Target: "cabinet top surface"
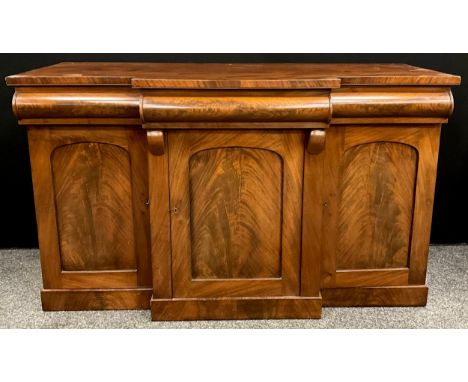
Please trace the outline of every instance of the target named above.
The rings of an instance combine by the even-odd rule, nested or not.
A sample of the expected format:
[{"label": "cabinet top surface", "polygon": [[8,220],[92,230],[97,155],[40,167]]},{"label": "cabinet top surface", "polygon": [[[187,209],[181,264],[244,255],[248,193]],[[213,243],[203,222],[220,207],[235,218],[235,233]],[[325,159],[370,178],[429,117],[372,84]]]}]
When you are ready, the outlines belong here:
[{"label": "cabinet top surface", "polygon": [[375,85],[440,85],[447,86],[460,84],[460,77],[431,70],[403,64],[304,64],[288,63],[242,64],[190,63],[110,63],[88,62],[65,62],[7,77],[7,84],[13,86],[71,86],[78,85],[99,86],[103,85],[124,86],[138,88],[209,89],[293,89],[338,88],[344,86]]}]

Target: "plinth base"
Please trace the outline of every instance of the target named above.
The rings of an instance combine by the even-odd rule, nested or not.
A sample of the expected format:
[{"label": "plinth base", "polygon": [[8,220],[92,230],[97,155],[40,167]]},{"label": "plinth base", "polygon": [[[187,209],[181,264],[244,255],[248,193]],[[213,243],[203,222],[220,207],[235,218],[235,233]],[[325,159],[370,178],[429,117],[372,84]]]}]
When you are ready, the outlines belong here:
[{"label": "plinth base", "polygon": [[42,309],[45,311],[67,311],[90,310],[126,310],[149,309],[152,292],[152,288],[139,288],[137,289],[45,289],[41,291]]},{"label": "plinth base", "polygon": [[322,301],[321,297],[250,297],[234,298],[230,297],[228,298],[185,298],[163,299],[152,299],[151,304],[152,320],[216,320],[239,319],[308,319],[321,317],[321,311]]},{"label": "plinth base", "polygon": [[379,287],[358,287],[348,288],[322,289],[321,293],[324,307],[370,307],[415,306],[425,306],[427,302],[428,292],[427,286],[423,285],[416,285],[414,286],[401,286]]}]

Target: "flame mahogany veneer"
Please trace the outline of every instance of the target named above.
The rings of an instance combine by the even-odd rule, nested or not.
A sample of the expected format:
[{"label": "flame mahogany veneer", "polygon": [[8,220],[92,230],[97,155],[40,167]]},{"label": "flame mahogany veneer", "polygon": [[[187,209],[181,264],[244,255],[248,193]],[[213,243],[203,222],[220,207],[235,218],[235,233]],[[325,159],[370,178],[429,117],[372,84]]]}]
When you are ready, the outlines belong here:
[{"label": "flame mahogany veneer", "polygon": [[454,109],[450,86],[460,84],[460,77],[400,64],[168,64],[146,63],[63,63],[8,77],[7,84],[16,88],[12,106],[21,125],[27,125],[43,276],[42,305],[44,310],[150,309],[154,320],[284,318],[320,318],[322,306],[425,306],[428,292],[425,282],[440,129]]}]

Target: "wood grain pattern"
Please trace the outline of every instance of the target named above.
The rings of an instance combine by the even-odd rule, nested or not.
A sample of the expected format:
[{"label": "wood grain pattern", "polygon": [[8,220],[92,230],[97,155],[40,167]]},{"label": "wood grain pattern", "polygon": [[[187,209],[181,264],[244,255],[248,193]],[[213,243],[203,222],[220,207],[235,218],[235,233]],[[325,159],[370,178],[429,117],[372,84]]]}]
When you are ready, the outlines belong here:
[{"label": "wood grain pattern", "polygon": [[337,256],[337,269],[362,269],[399,268],[408,266],[408,259],[413,212],[417,162],[417,153],[413,147],[397,143],[378,142],[351,147],[344,153],[342,163],[342,178],[340,190],[341,194],[338,228],[339,252]]},{"label": "wood grain pattern", "polygon": [[65,311],[98,310],[141,310],[150,308],[151,292],[151,288],[115,289],[111,289],[90,289],[86,290],[64,289],[45,289],[41,291],[42,310],[46,311]]},{"label": "wood grain pattern", "polygon": [[388,126],[392,125],[395,126],[403,124],[404,125],[412,124],[417,125],[425,124],[434,126],[438,124],[444,124],[448,122],[448,119],[444,117],[376,117],[349,117],[351,118],[344,117],[346,118],[332,118],[330,123],[334,125],[351,125],[362,126],[366,125],[370,126],[374,125]]},{"label": "wood grain pattern", "polygon": [[107,118],[132,119],[140,119],[139,107],[140,103],[140,93],[136,90],[113,87],[104,88],[54,87],[39,88],[37,87],[16,88],[13,103],[13,110],[18,119],[36,119],[45,118],[49,119],[62,118],[86,118],[103,119]]},{"label": "wood grain pattern", "polygon": [[61,283],[62,287],[66,289],[89,289],[91,285],[95,289],[104,288],[108,288],[112,289],[119,288],[132,288],[139,284],[138,279],[140,273],[136,270],[124,270],[96,271],[62,271],[60,275]]},{"label": "wood grain pattern", "polygon": [[210,320],[214,319],[218,320],[239,319],[305,319],[320,318],[321,314],[321,297],[277,297],[259,298],[251,297],[249,298],[244,297],[240,298],[199,298],[193,299],[183,298],[177,298],[168,300],[158,299],[151,299],[152,320]]},{"label": "wood grain pattern", "polygon": [[148,147],[145,137],[144,131],[125,128],[131,167],[131,189],[134,227],[133,231],[136,251],[137,263],[137,278],[138,286],[143,287],[151,286],[152,274],[150,227],[150,218],[148,205],[149,201],[149,188],[148,163],[147,159]]},{"label": "wood grain pattern", "polygon": [[124,269],[136,269],[136,263],[131,192],[130,163],[128,152],[120,146],[101,143],[86,142],[57,147],[53,152],[51,160],[53,177],[62,265],[62,269],[68,271]]},{"label": "wood grain pattern", "polygon": [[191,122],[151,122],[142,124],[144,129],[153,130],[199,130],[203,129],[212,130],[284,130],[315,129],[325,129],[329,127],[328,122],[276,122],[271,122]]},{"label": "wood grain pattern", "polygon": [[[215,131],[208,136],[201,131],[172,131],[168,133],[171,218],[173,288],[175,297],[188,297],[287,295],[297,295],[299,290],[300,231],[302,191],[302,171],[304,151],[304,136],[301,132],[279,133],[272,130],[238,132],[224,131]],[[254,213],[255,217],[243,216],[241,231],[243,235],[260,223],[267,226],[260,231],[247,237],[241,236],[227,238],[236,225],[216,234],[217,240],[224,235],[204,256],[204,263],[218,264],[222,269],[207,271],[211,275],[240,275],[239,279],[192,279],[193,274],[192,267],[194,256],[193,250],[199,250],[200,234],[190,231],[194,229],[203,232],[208,225],[208,230],[213,232],[221,228],[226,220],[226,207],[232,220],[229,224],[235,224],[237,219],[233,213],[236,203],[239,214]],[[242,254],[235,256],[244,263],[248,252],[253,253],[255,248],[255,256],[246,263],[247,268],[225,270],[229,259],[219,262],[218,256],[222,257],[231,250],[233,244],[237,247],[244,246]],[[190,159],[194,154],[208,150],[206,155],[197,156],[207,165],[207,177],[197,179],[190,192]],[[281,234],[281,278],[250,279],[250,275],[276,274],[278,257],[278,238]],[[282,198],[278,198],[279,176],[278,160],[262,163],[271,157],[264,154],[265,149],[282,158]],[[231,164],[225,162],[229,155],[240,155],[244,157],[241,170],[230,168]],[[226,200],[215,202],[216,187],[220,188]],[[199,177],[199,164],[192,161],[192,168]],[[265,196],[264,183],[274,188]],[[192,200],[201,213],[193,214]],[[206,249],[213,240],[209,239],[201,245]],[[271,208],[271,221],[267,221],[267,208]],[[239,174],[245,178],[239,191]],[[257,269],[259,264],[268,265],[268,270]],[[240,267],[242,263],[231,263],[231,267]],[[240,166],[239,157],[233,161],[236,166]],[[209,183],[221,180],[223,184],[216,185]],[[277,215],[281,216],[280,232]],[[233,238],[240,241],[232,244]],[[208,262],[206,256],[213,257]],[[267,238],[268,231],[272,237]],[[247,154],[252,158],[246,159]]]},{"label": "wood grain pattern", "polygon": [[281,277],[281,240],[283,172],[281,157],[274,152],[262,149],[231,147],[233,148],[211,149],[198,152],[190,157],[189,164],[192,274],[192,278],[268,278]]},{"label": "wood grain pattern", "polygon": [[324,289],[322,292],[323,307],[376,307],[381,306],[385,307],[390,306],[425,306],[427,302],[428,290],[427,286],[417,285],[412,286],[401,286],[349,288],[344,288]]},{"label": "wood grain pattern", "polygon": [[[425,280],[435,176],[437,163],[438,136],[441,126],[427,125],[374,126],[366,129],[350,125],[341,127],[334,126],[328,130],[326,146],[324,153],[323,212],[322,243],[322,288],[334,288],[351,285],[352,280],[358,284],[362,278],[354,263],[338,266],[339,258],[344,248],[350,248],[346,237],[350,234],[356,240],[355,252],[360,257],[363,253],[362,248],[369,248],[367,240],[361,240],[361,235],[353,230],[361,232],[364,238],[370,233],[362,228],[360,219],[353,219],[353,214],[349,214],[347,226],[341,223],[343,215],[348,214],[347,209],[348,204],[353,208],[358,199],[363,201],[363,195],[373,195],[363,189],[350,203],[344,203],[341,196],[345,171],[340,170],[345,162],[345,153],[353,153],[353,148],[368,148],[376,144],[380,145],[385,142],[395,149],[407,146],[406,154],[397,152],[391,155],[395,158],[381,162],[382,169],[395,176],[395,189],[400,196],[391,202],[396,206],[379,219],[383,224],[378,235],[386,235],[386,232],[410,232],[405,235],[399,234],[403,238],[409,236],[407,253],[409,257],[405,262],[403,254],[406,245],[394,245],[394,249],[401,249],[399,261],[400,267],[408,268],[408,285],[423,285]],[[345,266],[350,268],[345,280],[338,276],[337,270]],[[368,210],[369,216],[364,218],[366,209],[362,209],[363,219],[373,219],[379,214]],[[375,279],[375,286],[380,285],[392,275],[388,273],[379,280]],[[361,187],[364,182],[356,181],[357,186],[349,186],[350,190]],[[361,163],[356,162],[356,172],[363,172]],[[395,214],[402,206],[406,206],[402,214]],[[382,236],[391,243],[395,238]],[[373,163],[369,168],[378,163],[367,160],[363,163]],[[374,176],[378,179],[382,171]],[[412,208],[409,200],[413,197]],[[387,183],[383,181],[378,184]]]},{"label": "wood grain pattern", "polygon": [[357,87],[351,88],[337,89],[332,92],[330,101],[333,106],[333,118],[335,122],[343,118],[357,118],[362,117],[366,118],[379,117],[408,117],[419,118],[417,117],[447,118],[453,113],[453,99],[449,88],[431,87],[413,87],[405,88],[397,87],[375,88],[369,87],[365,88]]},{"label": "wood grain pattern", "polygon": [[440,125],[425,125],[400,126],[396,128],[380,127],[375,126],[364,133],[357,127],[346,127],[349,133],[347,141],[348,147],[367,142],[380,141],[398,142],[412,146],[418,151],[418,164],[413,217],[412,234],[409,264],[409,283],[413,285],[423,285],[425,282],[428,254],[434,196],[440,134]]},{"label": "wood grain pattern", "polygon": [[[322,248],[323,240],[322,225],[324,210],[324,195],[323,194],[325,175],[324,160],[326,154],[322,149],[315,154],[306,153],[304,159],[303,188],[302,234],[301,273],[301,281],[300,296],[319,296],[320,294],[322,263]],[[310,137],[305,134],[307,139],[310,141]]]},{"label": "wood grain pattern", "polygon": [[[303,235],[303,237],[311,232],[319,239],[320,243],[321,282],[320,285],[322,291],[324,287],[336,287],[335,279],[337,267],[336,266],[336,259],[339,248],[338,243],[338,229],[339,207],[338,198],[340,186],[340,174],[342,155],[344,149],[346,128],[334,127],[327,135],[324,151],[320,155],[322,163],[321,171],[316,174],[308,174],[308,167],[305,168],[306,173],[303,175],[313,181],[314,177],[318,177],[321,182],[321,189],[312,194],[316,197],[310,203],[321,218],[321,227],[312,226],[312,223],[303,226],[308,229]],[[310,168],[320,171],[320,167],[316,165]],[[320,204],[316,201],[319,197]]]},{"label": "wood grain pattern", "polygon": [[175,92],[157,92],[153,94],[145,94],[142,100],[141,109],[141,117],[146,123],[151,122],[241,122],[245,121],[254,122],[279,122],[283,121],[292,122],[327,122],[330,115],[330,99],[327,91],[277,92],[248,92],[194,91],[189,93]]},{"label": "wood grain pattern", "polygon": [[399,286],[408,285],[409,272],[408,268],[393,268],[389,269],[364,269],[358,270],[354,269],[348,270],[337,270],[335,276],[335,283],[342,288],[347,287],[365,287],[388,286]]},{"label": "wood grain pattern", "polygon": [[230,88],[329,88],[347,85],[458,85],[461,77],[403,64],[368,64],[260,63],[225,64],[211,63],[147,63],[65,62],[7,77],[7,84],[16,86],[33,85],[112,85],[154,88]]},{"label": "wood grain pattern", "polygon": [[432,128],[420,129],[420,133],[418,151],[419,155],[418,166],[418,177],[417,181],[412,234],[411,251],[409,269],[409,283],[412,285],[420,285],[425,283],[426,279],[427,265],[429,250],[429,246],[436,178],[441,126],[435,124]]},{"label": "wood grain pattern", "polygon": [[319,318],[322,302],[328,306],[421,306],[427,302],[426,270],[441,124],[446,122],[455,106],[449,86],[460,84],[460,77],[400,64],[168,64],[146,63],[64,63],[8,77],[7,84],[17,86],[12,106],[20,124],[27,125],[44,286],[42,293],[43,310],[124,309],[148,308],[151,298],[152,319],[207,319]]},{"label": "wood grain pattern", "polygon": [[[151,249],[152,267],[153,298],[171,298],[173,294],[172,287],[172,262],[170,220],[169,176],[169,171],[168,154],[166,150],[166,155],[155,155],[148,153],[149,198],[148,201],[150,209]],[[164,147],[168,146],[167,134],[163,135],[164,143]]]},{"label": "wood grain pattern", "polygon": [[[321,90],[170,90],[155,89],[151,91],[113,87],[100,88],[58,87],[17,87],[13,100],[13,109],[21,124],[51,125],[70,124],[111,124],[162,124],[166,127],[150,127],[151,129],[174,128],[212,128],[221,122],[232,124],[247,122],[259,124],[282,124],[277,128],[297,128],[299,124],[310,124],[319,123],[327,125],[330,121],[334,124],[411,123],[444,123],[453,111],[453,98],[449,87],[410,86],[406,87],[359,87]],[[288,127],[287,124],[296,124],[296,127]]]},{"label": "wood grain pattern", "polygon": [[[45,289],[137,288],[142,286],[151,287],[151,260],[149,248],[149,217],[146,202],[148,198],[148,181],[146,134],[142,131],[124,127],[100,128],[94,127],[90,130],[75,126],[67,127],[58,126],[54,128],[42,127],[28,127],[28,133],[41,258],[41,264]],[[64,271],[62,263],[69,269]]]},{"label": "wood grain pattern", "polygon": [[83,125],[100,126],[133,126],[141,124],[141,120],[138,118],[90,118],[85,117],[83,118],[65,117],[63,118],[27,118],[19,120],[18,123],[19,125],[30,126],[45,126],[49,125],[56,126],[64,126],[68,125],[73,126]]}]

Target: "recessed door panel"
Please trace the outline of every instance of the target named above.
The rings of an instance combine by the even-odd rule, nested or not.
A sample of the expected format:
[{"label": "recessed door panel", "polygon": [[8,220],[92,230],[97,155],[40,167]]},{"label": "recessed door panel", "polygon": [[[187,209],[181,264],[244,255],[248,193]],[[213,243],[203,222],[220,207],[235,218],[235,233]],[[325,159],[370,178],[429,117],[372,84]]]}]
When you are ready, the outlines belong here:
[{"label": "recessed door panel", "polygon": [[229,278],[244,278],[281,277],[281,220],[282,192],[282,159],[277,153],[262,149],[238,147],[228,147],[205,150],[196,153],[190,158],[189,166],[192,278],[196,279]]},{"label": "recessed door panel", "polygon": [[60,146],[53,153],[51,162],[53,174],[55,199],[57,208],[57,219],[62,267],[66,271],[108,270],[119,269],[136,269],[130,163],[128,152],[120,146],[103,143],[84,142]]},{"label": "recessed door panel", "polygon": [[393,142],[376,142],[354,146],[348,149],[343,155],[339,222],[339,252],[337,258],[337,269],[370,269],[407,267],[411,233],[417,163],[417,152],[412,146]]}]

